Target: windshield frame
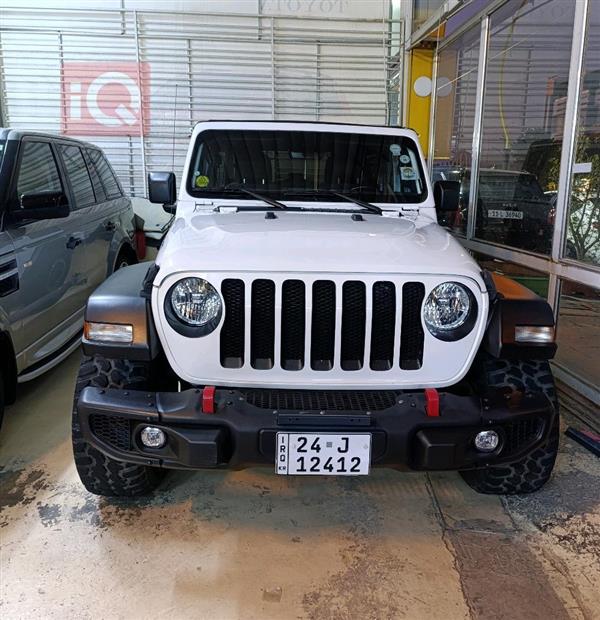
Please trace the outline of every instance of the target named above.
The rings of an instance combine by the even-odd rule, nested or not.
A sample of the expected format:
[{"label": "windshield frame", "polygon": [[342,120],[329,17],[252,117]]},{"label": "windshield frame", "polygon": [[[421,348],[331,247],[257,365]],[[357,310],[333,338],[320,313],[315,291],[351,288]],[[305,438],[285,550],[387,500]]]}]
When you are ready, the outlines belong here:
[{"label": "windshield frame", "polygon": [[422,152],[417,137],[403,133],[391,133],[387,131],[368,131],[371,127],[361,125],[349,126],[347,131],[335,131],[329,127],[305,129],[301,127],[285,128],[270,127],[266,125],[262,127],[244,127],[236,124],[235,126],[207,126],[193,136],[194,142],[186,168],[185,185],[186,192],[191,198],[212,200],[216,199],[252,202],[256,200],[249,197],[242,191],[236,192],[234,187],[228,188],[225,192],[223,187],[207,188],[198,188],[193,186],[192,178],[203,135],[208,132],[233,131],[240,131],[256,133],[274,132],[291,133],[313,133],[374,136],[384,139],[408,140],[410,148],[414,151],[416,167],[423,190],[419,194],[409,193],[410,199],[403,201],[398,199],[402,194],[389,194],[394,200],[378,200],[381,196],[376,196],[371,192],[347,192],[330,189],[321,189],[322,193],[317,192],[310,198],[288,197],[295,192],[302,194],[302,188],[255,188],[249,185],[244,187],[274,199],[288,203],[322,202],[336,206],[347,201],[340,196],[336,198],[335,193],[341,194],[380,206],[383,209],[396,209],[425,206],[430,196],[429,179],[424,165]]}]

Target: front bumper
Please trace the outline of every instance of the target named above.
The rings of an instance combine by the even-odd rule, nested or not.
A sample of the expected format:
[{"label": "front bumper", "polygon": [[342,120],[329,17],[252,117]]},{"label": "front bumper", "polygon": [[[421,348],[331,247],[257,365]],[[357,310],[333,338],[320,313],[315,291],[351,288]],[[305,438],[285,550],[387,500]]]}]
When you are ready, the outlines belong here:
[{"label": "front bumper", "polygon": [[[394,392],[387,402],[376,399],[376,410],[319,410],[282,408],[274,409],[269,398],[254,399],[250,391],[217,389],[214,396],[215,414],[202,413],[202,390],[192,389],[180,392],[146,392],[86,387],[81,394],[77,405],[82,432],[89,443],[110,457],[122,461],[168,468],[188,469],[219,467],[238,469],[257,464],[275,464],[276,432],[307,432],[372,433],[372,465],[415,470],[463,470],[515,462],[534,450],[547,439],[556,414],[552,403],[541,393],[514,393],[508,397],[500,389],[481,398],[440,392],[439,417],[428,417],[425,395],[422,391]],[[486,454],[476,451],[473,442],[474,434],[483,429],[496,429],[502,439],[496,452]],[[148,425],[162,428],[169,438],[162,449],[146,449],[140,442],[140,431]]]}]

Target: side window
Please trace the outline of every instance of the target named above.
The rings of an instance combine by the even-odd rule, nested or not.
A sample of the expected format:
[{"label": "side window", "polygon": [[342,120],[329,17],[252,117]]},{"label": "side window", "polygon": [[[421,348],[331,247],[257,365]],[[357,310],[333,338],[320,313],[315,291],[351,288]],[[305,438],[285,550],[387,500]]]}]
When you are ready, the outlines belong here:
[{"label": "side window", "polygon": [[26,193],[32,193],[44,191],[63,191],[59,173],[52,151],[50,144],[46,142],[37,142],[28,140],[23,142],[22,147],[22,155],[17,180],[17,195],[19,198]]},{"label": "side window", "polygon": [[74,196],[76,207],[79,208],[91,205],[95,203],[95,196],[90,176],[81,151],[79,147],[60,145],[59,147],[63,158]]},{"label": "side window", "polygon": [[107,195],[105,191],[96,169],[93,165],[90,158],[90,149],[82,149],[82,151],[92,182],[97,203],[104,203],[107,199]]},{"label": "side window", "polygon": [[101,180],[106,192],[108,198],[114,198],[122,196],[122,193],[115,176],[112,170],[108,164],[102,152],[98,150],[89,149],[87,152]]}]

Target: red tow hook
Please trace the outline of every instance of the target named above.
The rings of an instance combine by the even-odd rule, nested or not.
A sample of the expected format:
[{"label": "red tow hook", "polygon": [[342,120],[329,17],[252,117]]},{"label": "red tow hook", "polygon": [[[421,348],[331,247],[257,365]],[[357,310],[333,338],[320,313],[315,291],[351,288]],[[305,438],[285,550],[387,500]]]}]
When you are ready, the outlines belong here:
[{"label": "red tow hook", "polygon": [[426,388],[425,390],[426,412],[428,417],[440,417],[439,399],[439,395],[438,391],[434,388]]},{"label": "red tow hook", "polygon": [[202,392],[202,412],[206,414],[215,414],[215,393],[216,389],[215,386],[205,386]]}]

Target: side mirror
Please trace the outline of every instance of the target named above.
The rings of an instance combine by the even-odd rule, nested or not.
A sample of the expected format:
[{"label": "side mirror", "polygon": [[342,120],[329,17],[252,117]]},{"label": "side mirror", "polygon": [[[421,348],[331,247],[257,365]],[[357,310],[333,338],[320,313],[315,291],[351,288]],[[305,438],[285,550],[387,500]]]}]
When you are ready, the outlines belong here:
[{"label": "side mirror", "polygon": [[18,220],[32,219],[36,220],[51,219],[55,219],[68,217],[70,211],[66,195],[61,191],[41,191],[39,192],[30,192],[22,194],[20,198],[20,203],[21,209],[12,211],[14,218]]},{"label": "side mirror", "polygon": [[150,172],[148,175],[148,195],[150,202],[155,203],[162,204],[165,211],[169,213],[175,213],[176,209],[175,205],[176,201],[176,178],[174,172]]},{"label": "side mirror", "polygon": [[439,180],[434,185],[434,199],[436,210],[439,212],[456,212],[459,207],[460,191],[461,183],[457,181]]}]

